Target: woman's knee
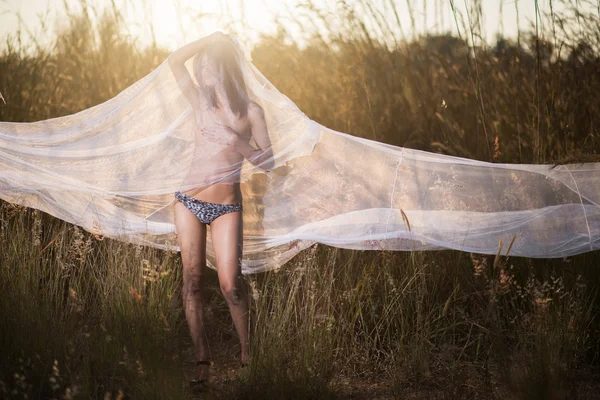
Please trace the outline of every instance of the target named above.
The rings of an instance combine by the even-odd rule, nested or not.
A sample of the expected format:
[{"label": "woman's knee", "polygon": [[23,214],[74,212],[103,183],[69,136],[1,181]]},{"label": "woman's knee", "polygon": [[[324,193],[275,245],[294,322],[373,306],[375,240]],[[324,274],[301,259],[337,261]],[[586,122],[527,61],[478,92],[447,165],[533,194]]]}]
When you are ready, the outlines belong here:
[{"label": "woman's knee", "polygon": [[206,261],[205,256],[203,253],[195,251],[188,251],[184,253],[182,252],[181,258],[184,269],[197,269],[202,267],[206,265]]},{"label": "woman's knee", "polygon": [[242,277],[238,275],[235,279],[225,281],[220,283],[220,287],[221,291],[227,302],[236,305],[240,304],[243,298],[242,297],[244,292]]},{"label": "woman's knee", "polygon": [[185,307],[195,309],[197,308],[202,309],[204,303],[203,282],[203,278],[199,275],[192,275],[188,281],[184,283],[182,293],[182,301]]},{"label": "woman's knee", "polygon": [[205,275],[203,266],[198,265],[194,267],[184,268],[183,281],[183,289],[186,294],[196,294],[202,290],[205,278]]}]

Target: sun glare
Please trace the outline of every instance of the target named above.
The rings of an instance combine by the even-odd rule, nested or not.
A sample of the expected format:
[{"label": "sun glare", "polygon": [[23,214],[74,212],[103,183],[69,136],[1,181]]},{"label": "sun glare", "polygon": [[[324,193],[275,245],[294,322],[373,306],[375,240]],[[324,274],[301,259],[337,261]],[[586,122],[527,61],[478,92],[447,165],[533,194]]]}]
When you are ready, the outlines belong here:
[{"label": "sun glare", "polygon": [[169,48],[175,48],[218,30],[228,33],[243,32],[245,40],[252,41],[258,38],[259,32],[272,32],[275,27],[274,19],[276,15],[285,11],[281,2],[272,0],[248,0],[236,2],[226,0],[202,2],[190,0],[182,0],[174,2],[159,0],[149,0],[137,2],[133,8],[130,2],[123,0],[123,6],[130,20],[135,22],[131,24],[130,29],[131,34],[138,36],[146,43],[152,43],[152,34],[159,44]]}]

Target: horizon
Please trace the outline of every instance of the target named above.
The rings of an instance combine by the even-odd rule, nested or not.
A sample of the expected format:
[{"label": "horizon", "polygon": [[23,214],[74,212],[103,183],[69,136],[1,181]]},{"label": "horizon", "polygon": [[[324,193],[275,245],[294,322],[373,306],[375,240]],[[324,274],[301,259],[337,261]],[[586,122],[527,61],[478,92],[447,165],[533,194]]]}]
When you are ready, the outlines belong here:
[{"label": "horizon", "polygon": [[[223,0],[207,4],[193,4],[192,0],[179,0],[175,3],[158,0],[146,0],[133,7],[130,0],[114,0],[124,18],[126,32],[121,33],[134,39],[143,47],[151,46],[155,40],[156,45],[172,51],[188,43],[217,30],[234,34],[238,33],[243,42],[251,48],[259,41],[261,34],[272,35],[276,33],[277,21],[290,20],[290,12],[298,13],[296,21],[302,21],[302,10],[298,6],[301,0],[253,0],[231,6],[232,0]],[[35,48],[31,35],[46,49],[56,39],[57,30],[67,19],[66,3],[72,14],[82,12],[81,2],[76,0],[4,0],[0,5],[0,50],[6,50],[6,41],[10,35],[16,38],[21,28],[23,42],[30,48]],[[414,8],[415,30],[412,29],[410,16],[405,2],[398,5],[403,36],[398,30],[398,24],[392,28],[400,39],[411,39],[425,33],[450,34],[454,36],[465,36],[462,23],[468,24],[465,5],[455,5],[460,25],[458,29],[451,9],[453,1],[447,0],[418,0]],[[529,31],[532,23],[535,31],[535,0],[526,2],[504,3],[500,14],[500,5],[487,3],[481,7],[483,16],[480,26],[485,28],[484,45],[494,44],[497,35],[516,41],[519,32]],[[285,26],[291,36],[300,46],[313,31],[301,31],[295,22]],[[93,0],[84,2],[99,13],[111,6],[111,0]],[[538,6],[542,16],[550,12],[550,0],[542,0]],[[371,27],[366,27],[378,38],[388,38]],[[540,37],[547,29],[541,20],[539,28]],[[555,14],[565,10],[558,5],[553,4]],[[328,27],[317,27],[321,33]],[[98,18],[93,16],[93,24],[97,23]],[[50,35],[43,36],[46,31],[51,31]],[[469,9],[474,4],[468,4]]]}]

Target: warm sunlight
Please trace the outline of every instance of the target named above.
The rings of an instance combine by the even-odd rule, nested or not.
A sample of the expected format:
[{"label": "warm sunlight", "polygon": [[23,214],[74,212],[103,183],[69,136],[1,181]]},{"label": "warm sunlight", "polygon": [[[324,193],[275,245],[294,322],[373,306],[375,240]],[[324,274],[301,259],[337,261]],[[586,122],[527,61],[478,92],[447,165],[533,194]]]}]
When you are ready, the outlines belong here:
[{"label": "warm sunlight", "polygon": [[[169,48],[175,48],[194,39],[217,30],[229,33],[243,32],[247,40],[255,41],[261,32],[273,33],[275,26],[274,21],[284,13],[287,7],[292,7],[297,0],[289,1],[285,4],[275,0],[247,0],[243,2],[215,1],[209,2],[200,2],[189,0],[182,0],[178,2],[168,2],[161,0],[147,0],[136,4],[134,9],[129,2],[123,1],[123,9],[131,20],[135,22],[130,25],[132,34],[147,37],[144,41],[151,42],[152,34],[156,38],[157,42]],[[149,25],[154,29],[153,34]]]},{"label": "warm sunlight", "polygon": [[600,0],[0,0],[0,385],[0,399],[326,399],[383,400],[408,399],[597,399],[600,391],[600,243]]},{"label": "warm sunlight", "polygon": [[[338,12],[332,11],[336,2],[331,0],[302,1],[298,0],[214,0],[202,2],[195,0],[166,1],[162,0],[86,0],[87,5],[95,10],[91,14],[101,13],[104,8],[117,7],[123,15],[125,22],[125,34],[138,38],[139,42],[146,45],[155,43],[171,50],[216,30],[228,33],[239,33],[247,43],[255,43],[262,33],[275,33],[278,25],[301,45],[315,28],[325,35],[344,19]],[[477,11],[471,2],[452,2],[443,0],[394,1],[400,25],[396,23],[396,14],[390,11],[389,0],[369,1],[369,7],[375,7],[378,14],[385,17],[397,36],[409,36],[425,32],[457,32],[457,25],[453,18],[453,8],[457,11],[461,33],[469,23],[477,25],[485,32],[484,38],[488,43],[492,42],[496,33],[501,32],[507,37],[515,37],[518,30],[535,23],[535,3],[539,4],[541,13],[550,13],[550,0],[518,2],[518,12],[513,2],[498,4],[494,2],[485,2],[481,5],[485,19],[478,24],[467,16],[467,9],[471,12]],[[65,3],[73,13],[81,11],[81,0],[0,0],[0,38],[16,34],[20,27],[23,31],[23,39],[29,43],[34,36],[37,43],[44,45],[50,36],[48,32],[54,30],[54,22],[65,21]],[[327,24],[322,24],[307,9],[316,7],[326,18]],[[362,2],[348,1],[362,14],[370,14]],[[367,20],[366,27],[378,36],[389,39],[389,35],[383,35]],[[554,4],[553,13],[560,12],[562,4]],[[6,44],[2,39],[0,46],[4,48]]]}]

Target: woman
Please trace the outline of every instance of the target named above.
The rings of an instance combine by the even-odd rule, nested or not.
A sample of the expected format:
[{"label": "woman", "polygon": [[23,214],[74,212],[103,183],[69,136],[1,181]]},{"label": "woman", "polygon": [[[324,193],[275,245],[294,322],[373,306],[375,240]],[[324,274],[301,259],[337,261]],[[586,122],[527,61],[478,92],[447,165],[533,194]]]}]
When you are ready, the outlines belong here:
[{"label": "woman", "polygon": [[[240,167],[236,168],[224,177],[217,179],[217,171],[222,171],[224,167],[241,165],[244,158],[265,170],[271,170],[273,157],[263,110],[256,102],[250,100],[245,85],[243,75],[236,57],[236,48],[230,38],[219,31],[209,36],[187,45],[169,55],[169,64],[181,90],[192,106],[194,115],[202,120],[211,120],[207,116],[223,122],[203,123],[196,133],[200,141],[206,139],[221,150],[207,160],[201,160],[190,169],[189,177],[200,169],[212,184],[205,186],[200,185],[188,193],[176,192],[175,217],[176,230],[184,269],[182,297],[186,316],[195,349],[196,361],[196,379],[191,380],[190,385],[202,384],[207,378],[210,364],[204,327],[203,285],[206,272],[206,226],[210,226],[220,288],[229,306],[232,318],[241,343],[241,366],[246,366],[248,362],[248,297],[241,278],[242,238],[242,196],[240,188]],[[199,87],[193,83],[184,62],[194,55],[193,72]],[[260,148],[256,149],[248,142],[252,138]]]}]

